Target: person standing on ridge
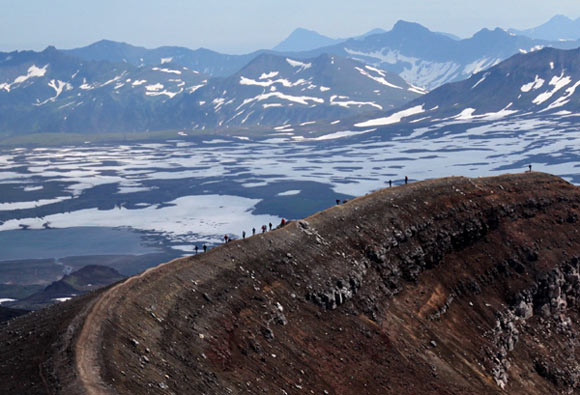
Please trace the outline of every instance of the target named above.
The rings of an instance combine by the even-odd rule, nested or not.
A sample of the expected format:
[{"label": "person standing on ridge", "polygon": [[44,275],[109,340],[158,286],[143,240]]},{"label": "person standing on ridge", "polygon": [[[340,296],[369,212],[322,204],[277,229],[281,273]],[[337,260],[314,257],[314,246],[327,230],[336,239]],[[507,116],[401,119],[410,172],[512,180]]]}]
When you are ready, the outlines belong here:
[{"label": "person standing on ridge", "polygon": [[242,237],[244,240],[246,236],[246,232],[244,230],[242,233]]},{"label": "person standing on ridge", "polygon": [[269,225],[269,229],[271,232],[272,228],[272,224],[270,221]]},{"label": "person standing on ridge", "polygon": [[252,230],[252,235],[255,235],[256,231],[255,227],[253,227]]},{"label": "person standing on ridge", "polygon": [[405,184],[409,183],[408,182],[408,176],[405,176]]},{"label": "person standing on ridge", "polygon": [[225,243],[227,243],[229,238],[227,234],[224,236]]},{"label": "person standing on ridge", "polygon": [[286,222],[285,218],[282,218],[281,221],[280,227],[281,225],[281,227],[285,226]]},{"label": "person standing on ridge", "polygon": [[203,244],[203,249],[204,253],[207,252],[207,248],[206,244]]},{"label": "person standing on ridge", "polygon": [[340,204],[340,200],[338,198],[336,201],[337,206],[338,205]]},{"label": "person standing on ridge", "polygon": [[198,247],[196,244],[195,249],[195,253],[197,256],[198,252]]},{"label": "person standing on ridge", "polygon": [[389,187],[392,187],[392,180],[389,180],[388,185],[389,183]]},{"label": "person standing on ridge", "polygon": [[530,164],[528,165],[529,169],[529,172],[533,171],[532,170],[532,165]]},{"label": "person standing on ridge", "polygon": [[267,229],[267,226],[266,225],[262,225],[262,233],[265,233]]}]

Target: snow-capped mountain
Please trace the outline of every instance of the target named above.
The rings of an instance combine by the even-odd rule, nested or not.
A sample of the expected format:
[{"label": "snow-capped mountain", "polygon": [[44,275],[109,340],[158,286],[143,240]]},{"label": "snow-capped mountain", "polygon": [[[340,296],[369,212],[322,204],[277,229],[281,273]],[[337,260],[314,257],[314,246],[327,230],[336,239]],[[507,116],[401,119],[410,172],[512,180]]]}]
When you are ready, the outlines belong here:
[{"label": "snow-capped mountain", "polygon": [[[407,83],[395,74],[345,58],[329,55],[321,55],[315,59],[299,60],[281,56],[262,54],[233,76],[223,79],[213,79],[205,86],[193,93],[180,98],[173,116],[191,122],[181,127],[195,128],[236,126],[296,124],[321,120],[336,120],[357,114],[395,108],[427,92]],[[188,114],[194,113],[195,117],[188,119]]]},{"label": "snow-capped mountain", "polygon": [[398,74],[407,81],[428,90],[434,89],[448,82],[458,81],[469,77],[473,74],[497,64],[515,54],[535,51],[544,47],[567,49],[578,47],[580,43],[576,41],[545,41],[517,35],[501,29],[489,30],[485,28],[470,38],[461,40],[444,33],[434,32],[416,23],[398,21],[390,31],[386,32],[376,29],[364,35],[346,40],[336,39],[339,43],[307,51],[293,52],[288,51],[311,47],[300,38],[304,35],[318,45],[334,40],[314,32],[300,30],[288,38],[289,42],[276,49],[287,51],[280,52],[265,50],[243,55],[225,55],[205,49],[192,50],[180,47],[162,47],[155,49],[147,49],[126,44],[103,40],[86,47],[66,51],[67,53],[89,60],[104,60],[118,62],[125,62],[135,65],[155,65],[170,61],[209,75],[226,77],[235,73],[257,56],[266,53],[288,56],[297,59],[309,59],[325,53],[351,58],[376,67]]},{"label": "snow-capped mountain", "polygon": [[395,111],[380,117],[356,123],[357,128],[367,128],[373,126],[382,126],[401,122],[430,122],[445,123],[493,121],[509,117],[546,118],[559,118],[568,122],[575,122],[580,113],[580,49],[564,50],[546,48],[529,54],[518,54],[487,70],[479,72],[466,80],[445,85]]},{"label": "snow-capped mountain", "polygon": [[193,91],[207,82],[207,77],[196,71],[170,64],[140,68],[124,63],[85,61],[64,54],[54,48],[50,47],[41,52],[28,51],[7,53],[0,53],[0,129],[3,133],[42,132],[79,132],[148,130],[156,118],[151,109],[177,96]]},{"label": "snow-capped mountain", "polygon": [[322,55],[314,59],[302,60],[265,54],[258,57],[237,73],[227,78],[210,78],[199,72],[168,62],[154,66],[137,67],[127,63],[81,60],[50,47],[41,52],[24,52],[0,53],[0,130],[5,134],[44,132],[119,132],[176,129],[210,129],[234,126],[254,127],[339,119],[373,111],[385,111],[402,105],[422,95],[426,92],[407,83],[396,75],[352,60],[335,56]]},{"label": "snow-capped mountain", "polygon": [[523,30],[509,29],[512,33],[538,39],[556,41],[576,40],[580,39],[580,18],[573,20],[563,15],[556,15],[547,22],[539,26],[532,28]]},{"label": "snow-capped mountain", "polygon": [[455,40],[440,33],[432,32],[419,24],[399,21],[390,32],[369,36],[360,40],[350,40],[332,47],[320,49],[311,52],[314,54],[320,51],[346,56],[396,73],[410,83],[431,90],[446,83],[465,79],[478,72],[495,65],[515,54],[522,52],[531,52],[545,47],[574,48],[578,46],[578,42],[548,42],[515,35],[501,29],[489,30],[485,28],[469,39]]}]

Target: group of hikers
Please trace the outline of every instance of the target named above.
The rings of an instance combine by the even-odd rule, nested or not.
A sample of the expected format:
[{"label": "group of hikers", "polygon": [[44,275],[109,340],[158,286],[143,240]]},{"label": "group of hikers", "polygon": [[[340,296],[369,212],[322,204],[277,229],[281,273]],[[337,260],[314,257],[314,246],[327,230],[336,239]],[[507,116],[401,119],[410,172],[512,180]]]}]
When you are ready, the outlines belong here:
[{"label": "group of hikers", "polygon": [[[273,224],[271,222],[267,225],[261,225],[261,232],[264,233],[268,231],[272,231]],[[232,239],[227,233],[224,237],[224,243],[229,243]],[[287,222],[283,217],[280,224],[278,227],[282,227],[286,225]],[[242,239],[246,239],[246,231],[242,231]],[[404,185],[408,184],[408,176],[405,176],[404,181]],[[207,252],[207,247],[205,243],[202,247],[203,248],[203,252]],[[532,166],[530,163],[528,166],[528,172],[532,172]],[[256,228],[252,228],[252,236],[256,235]],[[198,246],[196,244],[195,249],[195,254],[197,254],[199,250]],[[392,180],[388,180],[389,187],[392,187]],[[338,198],[335,203],[338,205],[342,202]],[[342,200],[343,205],[349,200]]]},{"label": "group of hikers", "polygon": [[[262,225],[261,228],[262,233],[264,233],[268,231],[272,231],[273,227],[273,225],[271,222],[267,225]],[[227,243],[233,240],[231,236],[227,234],[225,234],[223,240],[224,238],[224,243]],[[285,218],[282,218],[280,223],[277,228],[285,226],[287,222]],[[246,239],[246,231],[242,231],[242,239]],[[199,248],[197,245],[193,248],[195,249],[195,254],[198,254],[199,250]],[[203,252],[207,252],[207,248],[206,244],[203,244],[202,249],[203,247]],[[256,233],[256,228],[252,228],[252,235],[253,237]]]}]

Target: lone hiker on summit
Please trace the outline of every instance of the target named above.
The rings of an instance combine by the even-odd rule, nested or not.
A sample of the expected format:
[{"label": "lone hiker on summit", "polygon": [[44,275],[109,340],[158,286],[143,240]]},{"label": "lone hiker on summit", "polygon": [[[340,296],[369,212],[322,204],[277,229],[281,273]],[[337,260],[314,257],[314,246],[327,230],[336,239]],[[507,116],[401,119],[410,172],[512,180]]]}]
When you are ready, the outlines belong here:
[{"label": "lone hiker on summit", "polygon": [[405,176],[405,185],[408,184],[408,176]]}]

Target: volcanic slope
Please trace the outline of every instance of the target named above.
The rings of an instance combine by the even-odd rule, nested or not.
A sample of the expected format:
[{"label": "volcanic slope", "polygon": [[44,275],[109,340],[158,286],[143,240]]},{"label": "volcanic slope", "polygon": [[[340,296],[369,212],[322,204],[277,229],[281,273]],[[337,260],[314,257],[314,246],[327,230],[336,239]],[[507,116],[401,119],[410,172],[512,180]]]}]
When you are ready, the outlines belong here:
[{"label": "volcanic slope", "polygon": [[539,172],[479,179],[449,178],[426,181],[378,191],[270,232],[220,246],[204,254],[167,263],[101,291],[9,321],[0,328],[0,393],[119,393],[124,394],[169,393],[318,393],[340,394],[415,393],[449,394],[490,393],[553,393],[577,390],[580,356],[576,338],[579,328],[580,236],[578,232],[580,189],[559,178]]}]

